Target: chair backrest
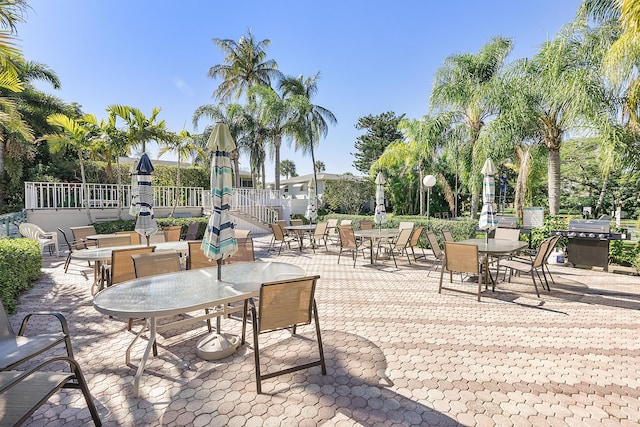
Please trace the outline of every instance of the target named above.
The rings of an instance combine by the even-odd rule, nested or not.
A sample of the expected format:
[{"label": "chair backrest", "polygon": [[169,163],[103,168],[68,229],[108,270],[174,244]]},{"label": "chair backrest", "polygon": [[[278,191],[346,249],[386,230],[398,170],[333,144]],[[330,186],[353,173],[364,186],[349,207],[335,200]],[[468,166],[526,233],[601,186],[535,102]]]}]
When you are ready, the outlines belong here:
[{"label": "chair backrest", "polygon": [[163,229],[165,236],[165,241],[170,242],[174,241],[178,241],[180,240],[182,227],[178,225],[179,226],[171,226],[163,228]]},{"label": "chair backrest", "polygon": [[204,252],[201,247],[203,241],[188,241],[188,247],[187,270],[196,269],[212,267],[217,265],[215,260],[211,260],[205,256]]},{"label": "chair backrest", "polygon": [[157,252],[133,255],[132,257],[134,264],[135,273],[136,277],[143,277],[181,271],[179,254],[174,251],[163,251],[161,252]]},{"label": "chair backrest", "polygon": [[556,236],[546,238],[541,244],[532,262],[532,267],[537,268],[541,267],[546,261],[552,249],[551,245],[555,245],[559,239],[556,239]]},{"label": "chair backrest", "polygon": [[340,221],[340,226],[351,226],[352,224],[352,220],[350,219],[344,219]]},{"label": "chair backrest", "polygon": [[415,224],[414,222],[400,222],[398,227],[400,231],[401,230],[406,228],[413,229],[413,228]]},{"label": "chair backrest", "polygon": [[397,238],[395,242],[395,247],[398,248],[403,248],[408,246],[409,244],[410,239],[413,232],[413,228],[403,228],[405,229],[400,229],[400,233]]},{"label": "chair backrest", "polygon": [[274,236],[274,240],[276,241],[280,241],[284,240],[284,232],[281,226],[278,222],[271,224],[271,226]]},{"label": "chair backrest", "polygon": [[357,249],[357,245],[354,232],[351,226],[344,226],[341,224],[338,228],[340,239],[340,243],[341,247],[349,249]]},{"label": "chair backrest", "polygon": [[452,233],[447,229],[442,229],[441,231],[445,242],[454,242],[454,239]]},{"label": "chair backrest", "polygon": [[102,236],[97,238],[97,244],[99,248],[109,247],[124,246],[131,245],[131,238],[128,234],[126,235]]},{"label": "chair backrest", "polygon": [[79,241],[86,240],[87,235],[88,236],[97,234],[94,226],[90,225],[91,226],[86,226],[70,227],[73,237],[73,241]]},{"label": "chair backrest", "polygon": [[440,259],[442,255],[442,250],[440,246],[436,236],[434,232],[430,230],[427,230],[426,233],[427,239],[436,259]]},{"label": "chair backrest", "polygon": [[287,222],[284,220],[276,220],[275,223],[279,225],[283,234],[285,231],[285,227],[287,227]]},{"label": "chair backrest", "polygon": [[15,336],[15,332],[14,332],[10,322],[6,313],[4,307],[2,300],[0,300],[0,340],[8,338],[12,338]]},{"label": "chair backrest", "polygon": [[248,238],[250,233],[251,233],[251,230],[238,229],[234,229],[234,234],[236,239],[243,238]]},{"label": "chair backrest", "polygon": [[185,238],[185,240],[196,240],[198,237],[198,233],[200,224],[201,223],[197,221],[193,221],[189,224]]},{"label": "chair backrest", "polygon": [[141,243],[140,234],[134,231],[118,231],[114,233],[117,235],[123,235],[128,234],[130,237],[132,246],[133,245],[137,245]]},{"label": "chair backrest", "polygon": [[329,228],[333,228],[337,227],[338,221],[338,219],[328,219],[327,222],[327,227]]},{"label": "chair backrest", "polygon": [[449,271],[470,273],[471,274],[479,274],[479,268],[478,249],[477,245],[452,242],[445,242],[445,268]]},{"label": "chair backrest", "polygon": [[[152,243],[162,243],[167,241],[166,238],[164,231],[158,231],[158,232],[149,236],[149,242]],[[142,239],[146,240],[146,236]]]},{"label": "chair backrest", "polygon": [[110,281],[109,285],[112,285],[136,278],[135,269],[132,257],[134,255],[152,253],[155,251],[155,246],[151,246],[147,247],[142,247],[127,249],[117,249],[112,251],[111,264]]},{"label": "chair backrest", "polygon": [[225,264],[228,264],[240,262],[251,262],[255,261],[253,239],[248,237],[246,238],[238,238],[237,241],[238,247],[238,251],[230,257],[224,260]]},{"label": "chair backrest", "polygon": [[314,231],[313,236],[315,239],[319,239],[324,238],[326,233],[327,233],[327,227],[328,223],[326,222],[320,222],[316,224],[316,227]]},{"label": "chair backrest", "polygon": [[291,226],[300,226],[304,224],[302,219],[292,219],[290,220]]},{"label": "chair backrest", "polygon": [[35,224],[29,223],[21,223],[19,226],[19,231],[22,236],[29,239],[33,240],[37,240],[43,236],[44,232],[40,227]]},{"label": "chair backrest", "polygon": [[418,245],[419,244],[419,240],[425,228],[425,226],[419,226],[413,230],[410,241],[410,246],[414,247]]},{"label": "chair backrest", "polygon": [[500,239],[518,241],[519,239],[520,234],[520,230],[518,229],[504,228],[496,228],[495,231],[494,238],[496,239]]},{"label": "chair backrest", "polygon": [[316,283],[320,276],[309,276],[300,278],[264,283],[260,287],[258,333],[279,329],[294,325],[309,324],[312,318],[312,312]]},{"label": "chair backrest", "polygon": [[373,228],[373,222],[369,220],[362,220],[364,221],[360,221],[360,229],[363,230],[369,230]]}]

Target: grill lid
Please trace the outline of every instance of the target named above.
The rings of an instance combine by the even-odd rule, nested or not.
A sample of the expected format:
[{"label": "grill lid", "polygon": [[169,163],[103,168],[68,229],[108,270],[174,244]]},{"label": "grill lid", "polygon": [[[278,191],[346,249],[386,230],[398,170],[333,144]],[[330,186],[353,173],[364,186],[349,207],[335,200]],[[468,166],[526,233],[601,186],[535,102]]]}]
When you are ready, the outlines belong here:
[{"label": "grill lid", "polygon": [[569,221],[568,228],[569,231],[589,232],[594,233],[610,233],[610,221],[606,220],[591,220],[573,219]]}]

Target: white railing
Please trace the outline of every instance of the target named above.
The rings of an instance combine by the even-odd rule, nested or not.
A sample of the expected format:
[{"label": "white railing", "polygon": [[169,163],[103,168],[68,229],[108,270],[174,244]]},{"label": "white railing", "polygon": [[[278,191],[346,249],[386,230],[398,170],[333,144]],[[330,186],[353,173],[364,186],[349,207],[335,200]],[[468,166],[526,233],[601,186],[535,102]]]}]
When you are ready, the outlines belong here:
[{"label": "white railing", "polygon": [[[242,188],[234,188],[231,208],[232,210],[241,211],[253,219],[266,224],[271,224],[280,217],[278,208],[281,208],[280,191]],[[209,213],[211,209],[211,196],[209,191],[205,191],[203,199],[204,203],[204,212]]]},{"label": "white railing", "polygon": [[[71,183],[25,182],[25,209],[76,209],[85,207],[85,192],[82,184]],[[172,208],[177,200],[177,207],[203,207],[203,193],[207,192],[201,187],[185,187],[153,186],[154,207],[163,208]],[[119,192],[117,184],[86,184],[88,192],[88,203],[90,208],[128,208],[131,197],[131,185],[121,185]]]}]

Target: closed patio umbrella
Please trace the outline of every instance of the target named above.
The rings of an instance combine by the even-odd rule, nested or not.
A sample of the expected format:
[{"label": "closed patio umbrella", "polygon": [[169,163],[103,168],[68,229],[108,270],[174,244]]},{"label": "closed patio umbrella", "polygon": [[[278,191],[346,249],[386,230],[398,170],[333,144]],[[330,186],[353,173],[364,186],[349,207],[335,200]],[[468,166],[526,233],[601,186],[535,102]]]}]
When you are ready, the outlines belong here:
[{"label": "closed patio umbrella", "polygon": [[232,174],[230,158],[230,153],[236,149],[236,145],[226,124],[218,122],[209,138],[207,146],[212,151],[211,172],[210,180],[211,186],[211,215],[203,239],[202,246],[205,256],[218,261],[218,281],[221,277],[221,263],[223,259],[229,257],[237,252],[238,248],[229,211],[232,201]]},{"label": "closed patio umbrella", "polygon": [[495,200],[495,183],[494,176],[496,173],[496,169],[492,160],[488,157],[482,169],[482,174],[484,175],[483,184],[483,204],[479,220],[479,224],[478,226],[480,230],[487,230],[487,236],[489,231],[495,229],[497,226],[497,218],[496,218],[493,204]]},{"label": "closed patio umbrella", "polygon": [[152,178],[151,174],[154,169],[147,154],[143,153],[136,168],[137,174],[137,183],[139,196],[134,208],[137,212],[135,231],[142,236],[146,237],[147,247],[149,244],[149,236],[154,234],[158,231],[158,227],[154,218],[153,205]]},{"label": "closed patio umbrella", "polygon": [[133,163],[131,170],[131,185],[130,202],[129,213],[132,217],[136,217],[140,211],[139,196],[138,178],[137,171],[137,163]]},{"label": "closed patio umbrella", "polygon": [[307,207],[305,213],[305,218],[309,220],[312,223],[317,220],[317,213],[316,194],[316,190],[312,179],[308,183],[308,202]]},{"label": "closed patio umbrella", "polygon": [[379,224],[379,228],[381,228],[381,224],[386,222],[386,213],[384,199],[384,190],[383,186],[385,182],[384,178],[381,172],[378,172],[375,182],[376,184],[376,203],[374,217],[374,223]]}]

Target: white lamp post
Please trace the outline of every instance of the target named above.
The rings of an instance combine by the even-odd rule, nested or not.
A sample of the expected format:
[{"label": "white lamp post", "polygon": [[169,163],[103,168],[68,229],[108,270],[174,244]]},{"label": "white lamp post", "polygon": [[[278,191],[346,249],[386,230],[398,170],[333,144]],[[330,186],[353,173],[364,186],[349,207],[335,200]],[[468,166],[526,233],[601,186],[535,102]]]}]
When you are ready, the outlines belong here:
[{"label": "white lamp post", "polygon": [[432,175],[428,175],[423,178],[423,185],[428,188],[426,189],[428,190],[427,197],[427,219],[429,219],[430,203],[430,195],[431,189],[436,183],[436,178]]}]

